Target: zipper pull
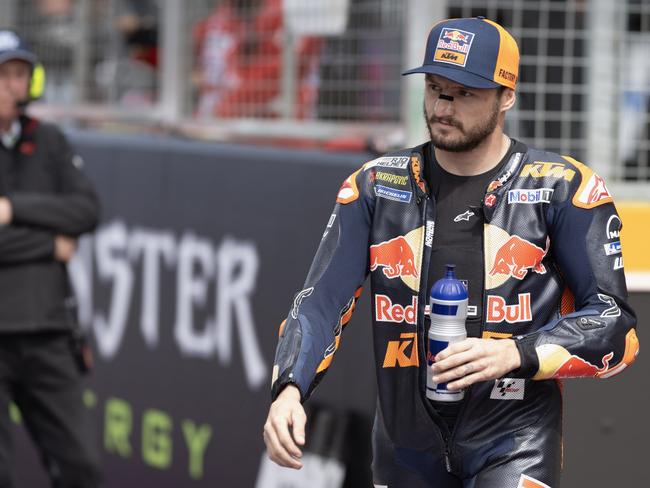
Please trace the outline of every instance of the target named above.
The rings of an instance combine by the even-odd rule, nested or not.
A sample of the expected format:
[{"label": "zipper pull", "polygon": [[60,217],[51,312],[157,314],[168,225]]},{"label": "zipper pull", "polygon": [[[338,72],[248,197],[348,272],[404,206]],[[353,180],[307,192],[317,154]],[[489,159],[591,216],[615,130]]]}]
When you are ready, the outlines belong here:
[{"label": "zipper pull", "polygon": [[445,448],[444,456],[445,466],[448,473],[452,473],[451,463],[450,458],[449,449],[447,448]]}]

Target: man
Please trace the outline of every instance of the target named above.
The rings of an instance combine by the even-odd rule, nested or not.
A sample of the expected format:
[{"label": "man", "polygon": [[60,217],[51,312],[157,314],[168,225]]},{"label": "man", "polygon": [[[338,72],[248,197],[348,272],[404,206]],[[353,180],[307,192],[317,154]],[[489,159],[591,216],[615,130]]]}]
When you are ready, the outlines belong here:
[{"label": "man", "polygon": [[[424,64],[406,73],[425,73],[424,111],[432,142],[369,162],[347,179],[339,192],[335,208],[305,284],[282,327],[274,366],[273,401],[263,433],[270,458],[281,465],[299,469],[306,417],[301,405],[327,370],[364,279],[371,273],[374,348],[377,365],[378,405],[373,432],[373,476],[376,487],[476,488],[559,487],[561,459],[561,394],[557,379],[569,377],[610,377],[633,362],[638,351],[634,314],[628,305],[619,237],[621,222],[603,180],[589,168],[571,158],[529,148],[503,134],[505,113],[514,105],[519,59],[516,41],[499,24],[480,18],[447,20],[436,24],[429,35]],[[469,283],[468,338],[435,355],[433,367],[427,370],[425,336],[429,323],[425,310],[430,286],[440,277],[447,262],[457,264],[457,275]],[[432,403],[425,397],[426,375],[454,390],[466,390],[460,403]]]},{"label": "man", "polygon": [[30,89],[40,67],[35,56],[14,32],[0,30],[0,487],[12,487],[11,425],[8,413],[10,401],[15,402],[21,412],[24,423],[37,446],[53,487],[62,488],[87,488],[99,486],[98,466],[93,447],[87,440],[86,410],[82,403],[81,372],[89,365],[74,317],[74,302],[68,280],[66,264],[74,255],[77,237],[95,228],[98,218],[98,203],[91,184],[80,170],[80,158],[73,153],[67,141],[59,130],[24,114],[24,108],[31,99]]}]

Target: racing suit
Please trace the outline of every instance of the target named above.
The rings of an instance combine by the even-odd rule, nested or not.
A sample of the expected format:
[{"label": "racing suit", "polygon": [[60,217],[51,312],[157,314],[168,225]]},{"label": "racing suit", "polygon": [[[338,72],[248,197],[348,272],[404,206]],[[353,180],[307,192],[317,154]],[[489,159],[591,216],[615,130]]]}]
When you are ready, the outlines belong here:
[{"label": "racing suit", "polygon": [[633,362],[638,352],[634,313],[628,305],[620,242],[621,222],[603,179],[573,158],[528,148],[514,153],[487,190],[482,204],[484,273],[482,338],[514,338],[521,357],[521,367],[501,379],[477,383],[467,389],[453,432],[446,425],[425,396],[427,368],[425,339],[430,321],[424,309],[428,299],[427,274],[435,225],[435,203],[420,172],[427,144],[371,160],[345,180],[302,291],[297,293],[287,319],[283,322],[275,359],[272,393],[274,399],[286,384],[296,384],[304,402],[328,369],[367,275],[371,274],[371,294],[378,397],[373,437],[373,476],[376,486],[494,488],[559,486],[561,459],[561,377],[613,377]]}]

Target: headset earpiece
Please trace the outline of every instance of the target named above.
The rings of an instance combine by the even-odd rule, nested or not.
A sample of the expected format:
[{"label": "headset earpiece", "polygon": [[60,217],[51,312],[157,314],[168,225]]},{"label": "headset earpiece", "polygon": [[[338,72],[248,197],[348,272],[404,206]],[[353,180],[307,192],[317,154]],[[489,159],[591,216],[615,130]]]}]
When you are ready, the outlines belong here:
[{"label": "headset earpiece", "polygon": [[36,63],[33,68],[31,78],[29,89],[29,96],[30,100],[35,100],[40,98],[43,96],[45,87],[45,81],[46,79],[44,66],[40,63]]}]

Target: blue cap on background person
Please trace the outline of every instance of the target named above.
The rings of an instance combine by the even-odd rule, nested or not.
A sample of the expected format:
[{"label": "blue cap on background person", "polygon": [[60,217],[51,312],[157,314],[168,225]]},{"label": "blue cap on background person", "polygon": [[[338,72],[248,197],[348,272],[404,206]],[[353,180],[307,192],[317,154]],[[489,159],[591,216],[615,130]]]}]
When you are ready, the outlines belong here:
[{"label": "blue cap on background person", "polygon": [[24,106],[31,101],[38,99],[44,95],[46,77],[44,67],[39,61],[37,56],[31,49],[24,40],[13,31],[9,30],[0,30],[0,64],[4,63],[11,60],[20,60],[28,63],[31,67],[31,77],[29,86],[28,99],[19,102]]},{"label": "blue cap on background person", "polygon": [[8,30],[0,30],[0,64],[13,59],[21,60],[26,62],[33,66],[37,64],[38,60],[36,56],[23,39],[18,36],[15,32]]},{"label": "blue cap on background person", "polygon": [[501,25],[482,17],[443,20],[434,25],[428,37],[425,56],[422,66],[406,71],[403,75],[418,73],[435,74],[472,88],[496,88],[500,86],[515,89],[518,77],[519,65],[519,50],[515,40]]}]

